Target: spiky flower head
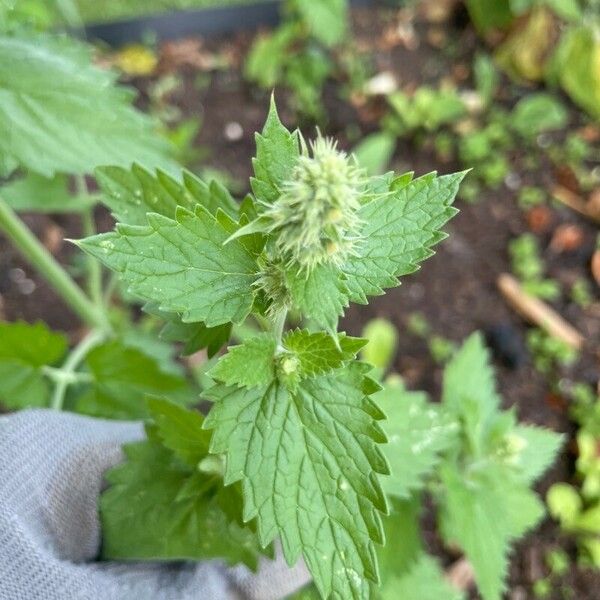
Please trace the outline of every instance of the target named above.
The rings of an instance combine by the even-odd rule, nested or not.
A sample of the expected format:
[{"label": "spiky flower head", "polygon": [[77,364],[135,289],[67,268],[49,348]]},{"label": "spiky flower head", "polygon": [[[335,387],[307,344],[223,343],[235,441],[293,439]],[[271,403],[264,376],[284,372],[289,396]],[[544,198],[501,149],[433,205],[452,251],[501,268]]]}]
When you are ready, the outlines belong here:
[{"label": "spiky flower head", "polygon": [[361,222],[357,214],[360,206],[360,197],[364,190],[365,173],[358,167],[354,158],[337,149],[336,143],[319,135],[311,145],[311,154],[305,149],[291,173],[289,179],[282,184],[280,197],[264,212],[269,222],[268,232],[274,234],[276,252],[289,268],[298,267],[300,271],[310,272],[315,266],[325,263],[342,264],[354,250],[358,242]]}]

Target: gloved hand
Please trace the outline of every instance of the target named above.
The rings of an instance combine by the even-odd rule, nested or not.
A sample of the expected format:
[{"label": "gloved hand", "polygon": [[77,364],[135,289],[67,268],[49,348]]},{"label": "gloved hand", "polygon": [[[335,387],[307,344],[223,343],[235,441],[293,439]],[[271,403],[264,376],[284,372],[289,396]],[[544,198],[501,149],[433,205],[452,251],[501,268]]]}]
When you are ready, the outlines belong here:
[{"label": "gloved hand", "polygon": [[218,561],[199,563],[138,563],[96,562],[101,536],[97,507],[103,472],[122,459],[121,444],[142,439],[144,434],[141,424],[101,420],[47,410],[27,410],[0,418],[0,600],[242,600],[277,600],[295,591],[308,582],[309,576],[303,562],[290,570],[281,558],[274,561],[264,560],[256,575],[243,566],[228,568]]}]

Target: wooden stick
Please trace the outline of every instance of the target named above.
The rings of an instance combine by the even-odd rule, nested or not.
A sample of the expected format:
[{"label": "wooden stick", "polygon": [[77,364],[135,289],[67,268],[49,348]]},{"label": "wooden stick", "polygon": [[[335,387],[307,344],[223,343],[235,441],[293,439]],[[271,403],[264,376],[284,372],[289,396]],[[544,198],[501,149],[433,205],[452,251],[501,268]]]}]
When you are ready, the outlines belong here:
[{"label": "wooden stick", "polygon": [[505,273],[498,276],[497,283],[499,289],[509,304],[526,319],[544,329],[551,335],[561,340],[576,350],[581,349],[585,340],[581,333],[566,321],[548,305],[539,299],[527,294],[516,279],[510,275]]},{"label": "wooden stick", "polygon": [[585,201],[579,196],[570,190],[560,185],[555,185],[551,192],[553,197],[568,207],[576,211],[582,215],[600,224],[600,214],[598,214],[594,211],[589,209]]}]

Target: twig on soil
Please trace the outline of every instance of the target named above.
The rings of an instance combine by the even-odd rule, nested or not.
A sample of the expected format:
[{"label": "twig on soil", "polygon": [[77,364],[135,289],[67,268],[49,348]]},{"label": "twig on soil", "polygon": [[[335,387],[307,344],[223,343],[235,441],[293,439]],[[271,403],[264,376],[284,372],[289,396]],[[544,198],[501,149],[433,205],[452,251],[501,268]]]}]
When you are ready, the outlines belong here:
[{"label": "twig on soil", "polygon": [[466,591],[473,586],[475,580],[473,567],[467,559],[463,557],[452,564],[445,572],[445,579],[455,588],[462,591]]},{"label": "twig on soil", "polygon": [[585,340],[582,334],[566,321],[554,310],[541,300],[526,293],[516,279],[510,275],[505,273],[498,276],[497,283],[499,289],[511,307],[529,321],[545,330],[551,335],[561,340],[576,350],[582,349]]},{"label": "twig on soil", "polygon": [[566,206],[597,223],[600,223],[600,214],[590,208],[586,202],[578,195],[567,188],[559,185],[555,185],[552,190],[552,196]]}]

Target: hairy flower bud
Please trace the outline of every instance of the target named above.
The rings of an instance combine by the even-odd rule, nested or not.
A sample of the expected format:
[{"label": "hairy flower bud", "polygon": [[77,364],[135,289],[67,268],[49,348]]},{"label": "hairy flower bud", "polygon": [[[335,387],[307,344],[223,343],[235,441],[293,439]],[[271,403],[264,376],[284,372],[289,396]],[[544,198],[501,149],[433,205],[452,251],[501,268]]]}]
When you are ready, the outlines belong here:
[{"label": "hairy flower bud", "polygon": [[263,214],[269,221],[268,232],[274,234],[276,252],[289,268],[297,267],[301,270],[308,272],[316,266],[323,263],[342,264],[353,251],[358,240],[361,222],[357,214],[360,204],[360,197],[364,190],[364,173],[356,164],[353,158],[348,157],[344,152],[338,151],[334,142],[320,136],[311,144],[312,157],[307,151],[300,157],[288,180],[282,184],[280,197]]}]

